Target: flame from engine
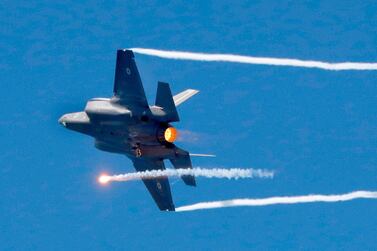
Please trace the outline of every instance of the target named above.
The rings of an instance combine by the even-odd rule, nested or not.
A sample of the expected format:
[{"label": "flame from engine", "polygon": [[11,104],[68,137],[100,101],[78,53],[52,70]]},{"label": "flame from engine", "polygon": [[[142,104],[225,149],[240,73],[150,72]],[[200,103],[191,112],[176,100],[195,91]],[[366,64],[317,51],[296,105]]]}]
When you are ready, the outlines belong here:
[{"label": "flame from engine", "polygon": [[176,140],[178,134],[177,130],[173,127],[169,127],[165,130],[164,135],[164,137],[167,142],[172,143]]}]

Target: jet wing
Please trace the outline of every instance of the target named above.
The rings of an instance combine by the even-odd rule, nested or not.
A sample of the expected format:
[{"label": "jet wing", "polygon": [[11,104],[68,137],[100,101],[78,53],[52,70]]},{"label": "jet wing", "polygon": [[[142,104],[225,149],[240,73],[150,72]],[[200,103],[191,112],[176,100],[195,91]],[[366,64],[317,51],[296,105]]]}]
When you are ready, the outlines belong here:
[{"label": "jet wing", "polygon": [[114,88],[114,96],[118,97],[121,104],[127,107],[135,107],[148,108],[148,103],[145,94],[144,90],[138,70],[134,58],[134,53],[130,50],[118,50],[117,52],[116,67],[115,71]]},{"label": "jet wing", "polygon": [[[168,177],[158,177],[160,178],[143,179],[143,181],[156,203],[160,210],[165,211],[175,211],[175,207],[173,203],[172,198]],[[163,160],[157,159],[152,159],[138,158],[133,160],[134,167],[137,171],[158,170],[164,170],[165,168]]]}]

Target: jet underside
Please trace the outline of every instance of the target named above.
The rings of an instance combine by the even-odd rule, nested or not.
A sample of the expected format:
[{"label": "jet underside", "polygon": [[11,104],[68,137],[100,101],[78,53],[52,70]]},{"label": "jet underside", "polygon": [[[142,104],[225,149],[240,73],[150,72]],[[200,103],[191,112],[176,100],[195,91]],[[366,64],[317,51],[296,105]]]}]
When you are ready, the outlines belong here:
[{"label": "jet underside", "polygon": [[[156,102],[155,106],[149,106],[147,102],[143,87],[134,58],[133,52],[129,50],[118,50],[117,55],[114,86],[114,96],[110,98],[95,98],[88,101],[84,111],[66,114],[61,117],[59,122],[68,129],[88,135],[95,139],[95,147],[103,151],[125,155],[131,159],[137,171],[156,170],[165,170],[164,160],[169,159],[175,168],[192,168],[190,157],[188,152],[177,147],[174,143],[177,133],[170,123],[180,121],[175,105],[178,105],[197,93],[198,91],[189,89],[173,97],[167,83],[159,82],[157,91]],[[167,177],[159,177],[155,179],[142,180],[160,209],[171,211],[175,210],[171,194],[169,182]],[[183,181],[188,185],[195,186],[196,182],[194,176],[182,176]]]}]

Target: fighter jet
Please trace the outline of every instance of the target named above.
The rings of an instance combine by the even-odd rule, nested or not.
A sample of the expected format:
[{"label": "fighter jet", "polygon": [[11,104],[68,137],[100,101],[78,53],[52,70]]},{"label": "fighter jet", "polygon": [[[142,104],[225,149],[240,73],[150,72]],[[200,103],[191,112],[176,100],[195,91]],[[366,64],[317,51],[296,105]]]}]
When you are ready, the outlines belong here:
[{"label": "fighter jet", "polygon": [[[178,147],[174,143],[177,137],[177,131],[170,123],[180,121],[176,107],[198,93],[198,90],[188,89],[178,94],[173,97],[168,83],[158,82],[156,99],[154,105],[148,105],[141,79],[136,64],[132,50],[117,50],[113,98],[93,98],[88,101],[84,111],[65,114],[59,119],[59,123],[68,129],[91,136],[95,139],[95,147],[103,151],[125,155],[130,158],[137,171],[156,170],[165,170],[164,160],[169,159],[176,169],[185,168],[192,168],[190,153]],[[173,203],[168,177],[160,177],[153,179],[142,179],[160,210],[167,211],[174,211],[175,207]],[[185,184],[191,186],[196,186],[195,176],[181,176]]]}]

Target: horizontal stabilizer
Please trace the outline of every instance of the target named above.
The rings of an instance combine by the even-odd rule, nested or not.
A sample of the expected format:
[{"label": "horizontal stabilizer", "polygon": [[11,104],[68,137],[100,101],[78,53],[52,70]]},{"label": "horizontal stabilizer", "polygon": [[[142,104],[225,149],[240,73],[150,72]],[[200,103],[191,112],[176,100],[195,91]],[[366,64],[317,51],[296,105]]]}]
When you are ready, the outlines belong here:
[{"label": "horizontal stabilizer", "polygon": [[[177,148],[176,147],[177,153],[175,157],[175,158],[170,159],[170,160],[173,165],[175,169],[192,169],[192,165],[189,153],[181,149]],[[196,186],[196,184],[195,177],[192,175],[183,175],[181,177],[185,184],[191,186]]]},{"label": "horizontal stabilizer", "polygon": [[177,106],[184,102],[199,92],[200,91],[192,89],[188,89],[184,91],[177,94],[173,97],[175,105]]}]

